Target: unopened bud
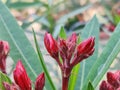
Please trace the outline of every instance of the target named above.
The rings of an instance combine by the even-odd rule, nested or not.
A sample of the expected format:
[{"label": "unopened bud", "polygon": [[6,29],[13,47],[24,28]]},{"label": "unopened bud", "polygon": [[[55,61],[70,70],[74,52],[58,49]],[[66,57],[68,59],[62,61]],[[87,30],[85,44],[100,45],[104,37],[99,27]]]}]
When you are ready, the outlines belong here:
[{"label": "unopened bud", "polygon": [[35,84],[35,90],[43,90],[45,83],[45,78],[44,73],[41,73],[37,78]]},{"label": "unopened bud", "polygon": [[6,58],[8,54],[10,47],[9,49],[9,45],[8,42],[4,41],[0,41],[0,70],[4,73],[6,73]]},{"label": "unopened bud", "polygon": [[16,83],[20,88],[22,90],[31,90],[31,81],[28,76],[26,71],[21,61],[19,60],[16,65],[16,67],[13,73],[14,77],[14,79]]}]

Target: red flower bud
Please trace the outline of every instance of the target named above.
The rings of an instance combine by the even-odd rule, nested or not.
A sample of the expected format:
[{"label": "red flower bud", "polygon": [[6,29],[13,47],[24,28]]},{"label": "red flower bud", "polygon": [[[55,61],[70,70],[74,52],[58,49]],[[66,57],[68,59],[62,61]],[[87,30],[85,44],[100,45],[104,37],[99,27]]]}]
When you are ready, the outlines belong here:
[{"label": "red flower bud", "polygon": [[41,73],[37,78],[35,84],[35,90],[43,90],[45,83],[45,78],[44,73]]},{"label": "red flower bud", "polygon": [[117,77],[117,79],[120,83],[120,70],[119,70],[114,73]]},{"label": "red flower bud", "polygon": [[70,60],[72,56],[72,55],[74,52],[76,47],[77,37],[76,33],[74,33],[66,40],[60,39],[58,40],[59,46],[60,56],[62,57],[63,61],[66,60],[68,61],[66,62],[70,62]]},{"label": "red flower bud", "polygon": [[16,83],[20,88],[22,90],[31,90],[31,80],[30,80],[24,67],[22,64],[23,63],[19,60],[16,65],[16,67],[13,73],[14,77],[14,79]]},{"label": "red flower bud", "polygon": [[94,42],[95,38],[93,37],[91,37],[81,43],[79,46],[78,44],[77,51],[78,56],[88,56],[92,54],[94,52],[92,52],[94,48]]},{"label": "red flower bud", "polygon": [[61,56],[63,61],[67,59],[67,54],[68,48],[66,44],[66,41],[62,39],[60,39],[58,40],[59,46],[60,56]]},{"label": "red flower bud", "polygon": [[82,61],[82,60],[87,58],[93,54],[94,50],[95,38],[93,37],[91,37],[89,38],[78,45],[77,50],[76,50],[74,58],[72,62],[72,65],[75,65]]},{"label": "red flower bud", "polygon": [[9,46],[8,42],[4,41],[0,41],[0,70],[4,73],[6,73],[6,58],[8,54],[9,50]]},{"label": "red flower bud", "polygon": [[57,43],[54,39],[51,34],[47,33],[45,33],[44,39],[44,43],[47,50],[53,58],[58,58],[58,47]]},{"label": "red flower bud", "polygon": [[100,86],[100,90],[114,90],[114,89],[110,84],[105,81],[102,81],[101,85]]},{"label": "red flower bud", "polygon": [[69,61],[71,58],[73,53],[74,53],[76,46],[77,41],[77,37],[76,33],[74,33],[67,39],[66,43],[68,48],[68,54],[67,52],[68,56],[67,54]]},{"label": "red flower bud", "polygon": [[20,90],[20,88],[15,84],[10,84],[6,82],[3,82],[3,87],[4,85],[5,90]]},{"label": "red flower bud", "polygon": [[120,75],[119,74],[111,73],[113,72],[108,72],[107,75],[107,80],[113,87],[118,88],[120,86],[120,82],[119,79]]},{"label": "red flower bud", "polygon": [[76,33],[72,33],[72,35],[68,38],[66,42],[69,43],[76,43],[77,39],[77,37]]}]

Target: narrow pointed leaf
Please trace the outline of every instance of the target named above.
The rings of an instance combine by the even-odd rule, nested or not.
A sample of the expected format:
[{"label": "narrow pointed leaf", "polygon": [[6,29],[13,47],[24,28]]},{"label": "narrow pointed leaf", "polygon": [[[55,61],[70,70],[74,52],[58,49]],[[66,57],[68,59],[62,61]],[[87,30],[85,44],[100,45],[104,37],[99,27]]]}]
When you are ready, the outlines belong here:
[{"label": "narrow pointed leaf", "polygon": [[41,65],[44,71],[47,78],[46,82],[48,79],[48,81],[52,87],[52,90],[56,90],[56,89],[53,83],[48,71],[46,66],[41,52],[37,42],[36,36],[34,31],[33,29],[34,39],[37,51],[39,57],[40,63],[41,61]]},{"label": "narrow pointed leaf", "polygon": [[85,27],[82,31],[82,34],[79,35],[81,35],[81,39],[83,40],[89,38],[87,37],[94,36],[95,38],[95,50],[92,56],[85,60],[81,63],[80,64],[80,68],[78,78],[80,79],[77,79],[77,83],[75,89],[78,90],[82,90],[83,85],[89,72],[89,71],[91,68],[96,59],[97,59],[98,55],[98,44],[99,30],[99,24],[97,19],[95,15],[92,19],[92,20],[89,21],[89,23],[87,23]]},{"label": "narrow pointed leaf", "polygon": [[40,2],[36,1],[38,2],[19,2],[11,3],[7,5],[9,8],[19,9],[23,9],[31,7],[33,7],[36,6],[34,7],[38,6],[36,7],[46,6],[46,4],[39,1]]},{"label": "narrow pointed leaf", "polygon": [[94,88],[91,82],[89,82],[87,88],[87,90],[94,90]]},{"label": "narrow pointed leaf", "polygon": [[[88,76],[86,77],[87,79],[86,83],[89,79],[92,83],[93,81],[93,86],[96,87],[106,72],[109,68],[112,63],[113,62],[120,51],[120,24],[118,24],[117,29],[116,27],[115,31],[108,42],[108,43],[104,49],[103,50],[101,54],[94,64],[93,65],[90,71],[89,72]],[[97,73],[97,75],[94,74]],[[84,85],[83,89],[85,87]]]},{"label": "narrow pointed leaf", "polygon": [[67,38],[65,29],[63,28],[65,27],[61,27],[60,33],[59,34],[60,38],[66,39]]},{"label": "narrow pointed leaf", "polygon": [[[17,60],[21,59],[26,69],[28,74],[32,81],[35,81],[36,78],[39,73],[42,72],[42,68],[39,64],[38,65],[39,61],[38,57],[36,53],[26,36],[23,29],[18,25],[15,19],[11,14],[7,7],[3,4],[1,0],[0,1],[0,39],[8,41],[10,45],[10,56],[14,61],[16,64]],[[51,86],[48,82],[46,85],[46,88],[51,88]]]},{"label": "narrow pointed leaf", "polygon": [[79,72],[80,64],[77,64],[73,69],[70,77],[68,90],[74,90],[75,88],[76,83],[78,76]]},{"label": "narrow pointed leaf", "polygon": [[[8,41],[10,45],[10,55],[15,62],[17,62],[18,59],[21,59],[25,65],[27,70],[28,71],[28,70],[32,72],[28,72],[29,75],[30,77],[31,75],[31,79],[34,80],[36,77],[38,72],[40,72],[40,71],[36,69],[41,67],[34,64],[38,62],[35,60],[38,60],[37,56],[34,50],[26,37],[23,31],[18,25],[16,22],[16,21],[12,16],[5,5],[0,1],[0,9],[1,7],[0,14],[0,39],[2,39]],[[9,19],[9,20],[7,19],[8,17]],[[34,59],[34,63],[33,61]],[[33,67],[35,68],[32,68]]]}]

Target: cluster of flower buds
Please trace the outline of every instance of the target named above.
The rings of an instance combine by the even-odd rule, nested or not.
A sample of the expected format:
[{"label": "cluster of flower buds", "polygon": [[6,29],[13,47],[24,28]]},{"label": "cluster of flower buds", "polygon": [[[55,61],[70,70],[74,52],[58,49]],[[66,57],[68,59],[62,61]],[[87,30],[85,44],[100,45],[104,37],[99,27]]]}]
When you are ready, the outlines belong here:
[{"label": "cluster of flower buds", "polygon": [[[59,37],[57,42],[53,37],[52,36],[52,35],[46,32],[45,36],[44,37],[44,43],[46,48],[49,53],[57,62],[60,67],[62,72],[62,76],[64,79],[62,84],[65,86],[66,85],[67,87],[66,82],[67,81],[68,81],[73,67],[79,63],[80,62],[92,55],[94,51],[95,38],[93,37],[91,37],[85,40],[79,44],[77,46],[77,37],[76,33],[73,33],[69,38],[65,40],[60,38]],[[67,90],[68,89],[64,89],[65,87],[64,88],[63,86],[63,90]],[[61,62],[60,60],[60,56],[62,60]]]},{"label": "cluster of flower buds", "polygon": [[[5,82],[3,84],[6,89],[7,90],[13,90],[13,88],[16,88],[14,90],[32,90],[31,80],[30,79],[28,76],[26,71],[21,61],[19,60],[16,65],[16,67],[13,73],[15,82],[17,84],[13,84],[11,85]],[[35,90],[43,90],[45,82],[45,78],[44,73],[42,73],[39,75],[38,76],[35,83]],[[12,89],[9,89],[10,88]]]},{"label": "cluster of flower buds", "polygon": [[6,58],[8,54],[10,47],[9,49],[9,45],[8,42],[4,41],[1,41],[0,39],[0,71],[3,71],[1,72],[6,73]]},{"label": "cluster of flower buds", "polygon": [[[95,38],[93,37],[91,37],[86,40],[82,42],[78,45],[77,44],[77,37],[76,33],[74,33],[66,40],[60,38],[59,37],[58,42],[52,37],[52,35],[46,32],[44,39],[44,43],[46,47],[46,48],[49,53],[57,62],[62,70],[62,72],[66,75],[64,76],[69,76],[71,71],[73,67],[84,59],[85,59],[92,55],[94,51],[94,44]],[[60,57],[62,58],[62,62],[60,62]]]},{"label": "cluster of flower buds", "polygon": [[100,90],[120,90],[120,71],[116,71],[115,73],[109,72],[107,74],[107,81],[104,80],[104,82],[103,80],[100,86]]}]

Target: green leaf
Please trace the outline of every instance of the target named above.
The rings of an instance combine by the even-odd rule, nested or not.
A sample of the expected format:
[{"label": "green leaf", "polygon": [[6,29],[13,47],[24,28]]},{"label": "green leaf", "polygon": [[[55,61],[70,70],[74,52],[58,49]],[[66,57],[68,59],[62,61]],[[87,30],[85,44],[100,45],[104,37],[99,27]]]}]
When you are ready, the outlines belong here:
[{"label": "green leaf", "polygon": [[[37,55],[35,51],[30,43],[21,27],[19,26],[14,18],[11,14],[7,7],[1,2],[1,0],[0,1],[0,39],[8,41],[10,45],[10,57],[14,60],[15,64],[19,59],[21,59],[26,69],[28,74],[32,81],[35,81],[36,78],[39,73],[43,71],[41,66],[39,64],[39,60]],[[46,83],[46,87],[47,89],[51,89],[52,88],[50,84],[51,83]]]},{"label": "green leaf", "polygon": [[[116,28],[113,34],[108,42],[108,43],[104,49],[103,50],[101,54],[94,64],[93,65],[89,72],[88,77],[87,75],[86,79],[87,77],[86,82],[87,83],[89,79],[93,84],[94,87],[96,87],[106,72],[109,68],[112,63],[113,62],[120,51],[120,23]],[[96,74],[97,72],[97,76]],[[86,87],[85,85],[84,87]]]},{"label": "green leaf", "polygon": [[78,76],[79,79],[77,79],[77,83],[75,89],[76,90],[82,90],[83,85],[89,72],[89,71],[93,65],[93,64],[97,58],[98,56],[98,45],[99,37],[98,39],[99,33],[99,24],[97,19],[95,15],[92,19],[93,20],[90,20],[82,31],[81,38],[82,40],[86,39],[91,36],[94,36],[95,38],[95,50],[93,55],[87,59],[80,63],[79,75]]},{"label": "green leaf", "polygon": [[7,82],[11,84],[12,83],[8,76],[5,74],[1,72],[0,73],[0,90],[5,90],[3,86],[3,82]]},{"label": "green leaf", "polygon": [[80,65],[80,63],[76,65],[73,69],[70,77],[68,90],[74,90],[75,88],[76,82],[78,77]]},{"label": "green leaf", "polygon": [[65,39],[67,38],[65,29],[63,28],[65,27],[61,27],[60,33],[59,34],[60,38]]},{"label": "green leaf", "polygon": [[[0,39],[2,39],[8,41],[10,45],[11,50],[10,51],[10,55],[15,62],[17,62],[18,59],[21,59],[25,65],[27,70],[28,71],[32,71],[27,73],[31,76],[31,78],[34,80],[36,78],[37,74],[38,73],[41,71],[36,69],[41,67],[38,66],[34,64],[38,62],[37,59],[38,61],[38,59],[36,54],[34,50],[28,40],[23,31],[18,25],[16,22],[16,21],[5,6],[0,0],[0,9],[1,7],[0,14]],[[34,69],[32,68],[33,66],[34,68]],[[33,61],[34,59],[34,63]]]},{"label": "green leaf", "polygon": [[35,6],[39,7],[43,6],[45,6],[47,5],[43,3],[39,1],[40,2],[36,1],[38,2],[18,2],[20,1],[8,4],[6,5],[10,8],[19,9],[23,9]]},{"label": "green leaf", "polygon": [[47,78],[48,79],[51,86],[52,86],[52,90],[56,90],[56,89],[52,81],[46,66],[41,52],[37,42],[36,36],[34,30],[33,31],[34,39],[37,51],[39,58],[40,61],[42,66]]},{"label": "green leaf", "polygon": [[94,90],[94,88],[91,82],[89,82],[87,88],[87,90]]}]

